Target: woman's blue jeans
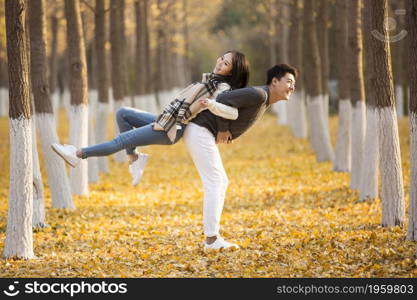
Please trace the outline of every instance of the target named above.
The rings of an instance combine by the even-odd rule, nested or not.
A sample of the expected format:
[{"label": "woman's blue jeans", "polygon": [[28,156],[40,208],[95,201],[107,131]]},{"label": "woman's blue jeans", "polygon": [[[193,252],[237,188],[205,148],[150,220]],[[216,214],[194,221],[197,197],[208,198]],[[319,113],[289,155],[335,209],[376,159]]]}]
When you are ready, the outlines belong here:
[{"label": "woman's blue jeans", "polygon": [[120,135],[110,141],[83,148],[81,149],[83,158],[95,156],[106,156],[117,152],[121,150],[126,149],[127,154],[133,154],[136,147],[150,145],[170,145],[176,143],[183,135],[186,125],[182,125],[182,128],[177,131],[176,141],[171,142],[165,131],[157,131],[153,129],[153,123],[156,119],[156,115],[136,109],[127,107],[121,107],[116,113],[116,118],[120,133]]}]

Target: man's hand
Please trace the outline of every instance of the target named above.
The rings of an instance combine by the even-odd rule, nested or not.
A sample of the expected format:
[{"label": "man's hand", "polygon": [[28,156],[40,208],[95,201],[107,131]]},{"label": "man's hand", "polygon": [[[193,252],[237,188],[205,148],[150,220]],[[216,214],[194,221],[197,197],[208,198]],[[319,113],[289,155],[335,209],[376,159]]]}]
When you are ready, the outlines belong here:
[{"label": "man's hand", "polygon": [[231,133],[229,132],[231,131],[225,131],[223,132],[218,132],[217,134],[216,143],[231,143],[233,142]]}]

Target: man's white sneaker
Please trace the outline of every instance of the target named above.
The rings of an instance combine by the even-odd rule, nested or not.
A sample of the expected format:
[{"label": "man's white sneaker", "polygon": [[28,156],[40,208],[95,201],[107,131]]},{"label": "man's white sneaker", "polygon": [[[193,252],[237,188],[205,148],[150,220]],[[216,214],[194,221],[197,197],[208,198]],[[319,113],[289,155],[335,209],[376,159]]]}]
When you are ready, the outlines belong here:
[{"label": "man's white sneaker", "polygon": [[222,237],[218,236],[214,243],[209,244],[208,245],[206,241],[204,241],[204,250],[213,249],[217,250],[222,248],[226,249],[228,248],[232,248],[232,247],[237,249],[240,247],[236,244],[225,241]]},{"label": "man's white sneaker", "polygon": [[75,168],[79,163],[81,159],[76,156],[76,154],[77,149],[75,146],[71,145],[63,145],[55,143],[53,143],[52,145],[51,143],[51,148],[62,158],[64,159],[66,163]]},{"label": "man's white sneaker", "polygon": [[129,165],[129,170],[132,176],[132,185],[135,186],[139,183],[141,178],[143,174],[144,169],[148,159],[148,154],[143,153],[139,153],[138,157],[139,158]]}]

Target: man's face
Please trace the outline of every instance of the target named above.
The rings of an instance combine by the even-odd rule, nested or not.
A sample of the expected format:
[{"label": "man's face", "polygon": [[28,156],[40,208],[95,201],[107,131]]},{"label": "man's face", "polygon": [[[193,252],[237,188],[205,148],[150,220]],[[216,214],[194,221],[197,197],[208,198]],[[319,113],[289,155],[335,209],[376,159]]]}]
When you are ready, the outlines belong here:
[{"label": "man's face", "polygon": [[290,95],[294,92],[295,86],[295,80],[294,75],[290,73],[286,73],[279,81],[277,78],[273,78],[271,85],[275,95],[277,96],[277,100],[289,100]]}]

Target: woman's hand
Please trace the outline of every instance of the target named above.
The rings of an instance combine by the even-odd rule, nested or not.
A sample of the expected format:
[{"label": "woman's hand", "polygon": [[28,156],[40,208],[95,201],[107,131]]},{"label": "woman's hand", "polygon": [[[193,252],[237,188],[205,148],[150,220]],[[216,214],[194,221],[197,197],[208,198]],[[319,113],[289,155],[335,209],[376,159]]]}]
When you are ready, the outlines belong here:
[{"label": "woman's hand", "polygon": [[206,108],[207,108],[209,104],[209,100],[207,98],[203,98],[198,100],[201,107]]}]

